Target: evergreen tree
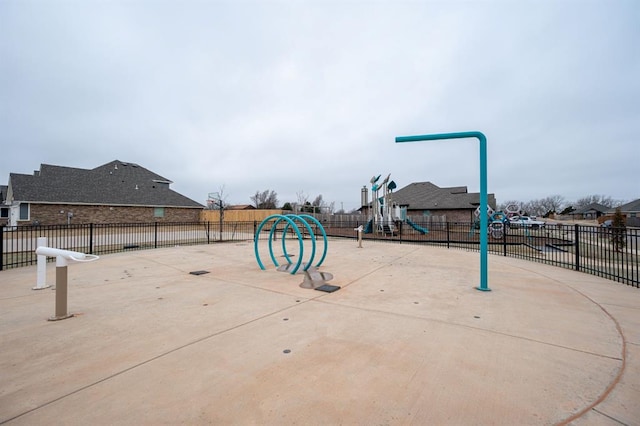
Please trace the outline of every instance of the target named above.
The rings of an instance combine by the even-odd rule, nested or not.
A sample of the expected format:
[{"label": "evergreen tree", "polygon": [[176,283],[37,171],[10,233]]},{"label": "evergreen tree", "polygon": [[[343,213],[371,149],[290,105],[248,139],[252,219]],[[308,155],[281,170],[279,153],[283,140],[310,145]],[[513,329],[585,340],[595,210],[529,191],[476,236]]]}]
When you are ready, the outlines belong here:
[{"label": "evergreen tree", "polygon": [[626,229],[625,218],[622,214],[620,208],[617,208],[613,217],[611,231],[611,242],[613,246],[616,251],[622,251],[626,244]]}]

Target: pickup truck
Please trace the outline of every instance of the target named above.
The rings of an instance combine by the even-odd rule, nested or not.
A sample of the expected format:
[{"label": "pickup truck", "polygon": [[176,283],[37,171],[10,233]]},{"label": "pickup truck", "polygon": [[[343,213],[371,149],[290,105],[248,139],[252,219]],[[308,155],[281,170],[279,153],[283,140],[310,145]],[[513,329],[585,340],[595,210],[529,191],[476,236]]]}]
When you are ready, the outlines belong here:
[{"label": "pickup truck", "polygon": [[530,227],[534,229],[544,228],[545,222],[534,219],[528,216],[512,216],[509,220],[508,226],[512,228],[523,227]]}]

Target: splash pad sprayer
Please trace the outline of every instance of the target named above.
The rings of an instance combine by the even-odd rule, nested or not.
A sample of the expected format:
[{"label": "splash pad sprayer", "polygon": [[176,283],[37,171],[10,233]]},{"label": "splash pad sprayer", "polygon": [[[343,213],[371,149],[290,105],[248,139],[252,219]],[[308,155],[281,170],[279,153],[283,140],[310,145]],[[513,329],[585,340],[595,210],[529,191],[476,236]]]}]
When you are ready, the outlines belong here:
[{"label": "splash pad sprayer", "polygon": [[[269,232],[268,245],[270,257],[276,267],[280,266],[274,255],[273,248],[273,243],[275,234],[278,224],[285,222],[282,232],[281,244],[284,257],[288,263],[284,269],[294,275],[303,264],[304,248],[304,239],[297,222],[308,232],[311,242],[311,253],[308,260],[303,267],[303,271],[307,271],[313,264],[316,253],[316,237],[310,224],[308,221],[313,222],[322,233],[324,246],[322,255],[320,259],[314,266],[319,267],[323,262],[326,256],[328,246],[326,233],[321,223],[314,216],[303,214],[298,215],[290,214],[285,215],[278,214],[269,216],[262,221],[256,231],[254,238],[254,250],[257,262],[262,271],[266,269],[260,258],[258,247],[259,237],[263,227],[269,222],[274,221]],[[286,242],[289,229],[291,229],[296,236],[298,241],[298,259],[294,265],[287,250]]]},{"label": "splash pad sprayer", "polygon": [[98,260],[98,256],[79,252],[48,247],[40,246],[35,251],[38,256],[52,257],[56,257],[56,301],[55,316],[48,319],[54,321],[65,319],[73,316],[73,314],[69,314],[67,310],[67,289],[68,285],[67,281],[67,269],[68,263],[79,262],[88,262]]},{"label": "splash pad sprayer", "polygon": [[[436,140],[454,139],[475,138],[479,140],[480,184],[480,204],[479,208],[481,212],[487,212],[488,203],[487,186],[487,140],[483,133],[475,131],[464,132],[437,134],[409,136],[399,136],[394,139],[396,143],[429,141]],[[486,214],[480,214],[480,284],[477,289],[483,291],[490,291],[488,284],[488,218]]]}]

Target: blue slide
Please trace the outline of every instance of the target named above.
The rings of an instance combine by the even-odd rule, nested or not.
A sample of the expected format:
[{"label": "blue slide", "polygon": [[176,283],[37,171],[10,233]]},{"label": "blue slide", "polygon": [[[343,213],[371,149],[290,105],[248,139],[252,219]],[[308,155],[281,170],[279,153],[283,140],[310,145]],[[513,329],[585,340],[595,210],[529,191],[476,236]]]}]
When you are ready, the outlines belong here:
[{"label": "blue slide", "polygon": [[372,230],[373,224],[373,219],[370,219],[367,223],[365,227],[363,232],[366,234],[372,233],[373,229]]},{"label": "blue slide", "polygon": [[406,219],[405,220],[407,224],[408,224],[414,229],[424,235],[428,233],[429,232],[428,229],[422,227],[418,225],[413,222],[408,218]]}]

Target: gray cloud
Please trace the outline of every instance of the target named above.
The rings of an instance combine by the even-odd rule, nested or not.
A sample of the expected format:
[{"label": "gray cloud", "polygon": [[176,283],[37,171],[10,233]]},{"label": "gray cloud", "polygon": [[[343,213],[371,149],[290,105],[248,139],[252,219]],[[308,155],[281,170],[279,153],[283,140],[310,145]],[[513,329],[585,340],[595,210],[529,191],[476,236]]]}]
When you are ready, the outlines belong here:
[{"label": "gray cloud", "polygon": [[232,203],[247,203],[255,190],[274,189],[282,202],[293,201],[300,190],[351,209],[359,204],[359,190],[373,174],[391,174],[400,187],[426,179],[442,186],[466,185],[478,191],[477,145],[473,140],[395,145],[394,136],[472,130],[484,131],[489,141],[489,189],[500,200],[538,198],[558,193],[569,200],[595,193],[628,200],[640,197],[638,132],[640,112],[640,30],[637,24],[640,8],[632,1],[550,2],[527,1],[437,2],[388,1],[307,3],[290,0],[266,2],[240,1],[116,1],[2,2],[0,8],[0,85],[0,120],[3,154],[0,158],[0,177],[12,172],[29,173],[43,163],[91,168],[115,159],[136,162],[174,181],[174,189],[200,202],[223,184]]}]

